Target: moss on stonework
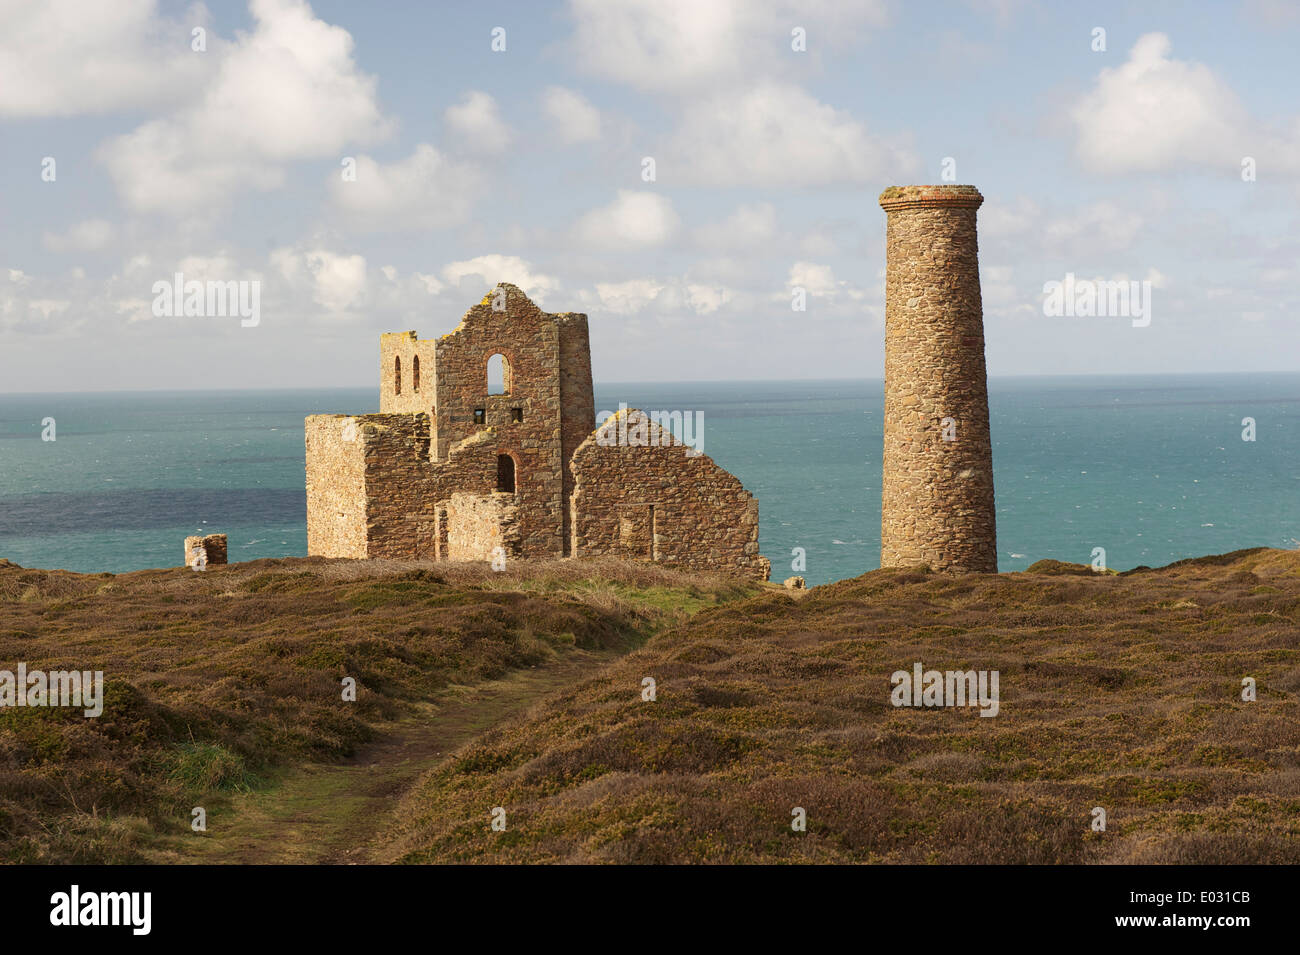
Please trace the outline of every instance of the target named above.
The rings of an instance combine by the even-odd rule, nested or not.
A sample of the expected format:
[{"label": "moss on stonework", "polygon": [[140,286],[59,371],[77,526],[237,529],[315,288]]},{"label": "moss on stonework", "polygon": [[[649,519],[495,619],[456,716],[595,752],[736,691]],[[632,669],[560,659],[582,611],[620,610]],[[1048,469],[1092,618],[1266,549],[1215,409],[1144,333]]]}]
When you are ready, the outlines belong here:
[{"label": "moss on stonework", "polygon": [[932,184],[928,185],[890,186],[880,194],[878,201],[882,203],[895,200],[918,199],[933,199],[943,196],[955,198],[959,197],[982,198],[977,188],[971,185],[947,184]]}]

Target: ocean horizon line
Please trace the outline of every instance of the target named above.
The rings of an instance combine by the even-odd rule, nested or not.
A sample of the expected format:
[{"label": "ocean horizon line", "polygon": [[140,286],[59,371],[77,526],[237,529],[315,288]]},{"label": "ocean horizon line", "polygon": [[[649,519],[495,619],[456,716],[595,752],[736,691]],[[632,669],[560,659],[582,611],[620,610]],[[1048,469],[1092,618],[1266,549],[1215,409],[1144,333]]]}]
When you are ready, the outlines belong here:
[{"label": "ocean horizon line", "polygon": [[[304,385],[273,387],[87,389],[0,392],[0,399],[54,395],[79,395],[252,394],[336,391],[361,391],[379,388],[373,383],[356,384]],[[1001,381],[1102,380],[1203,379],[1274,375],[1279,376],[1300,376],[1300,369],[1275,369],[1236,371],[1171,371],[1100,373],[1093,372],[988,375],[989,382]],[[883,382],[883,376],[859,376],[854,377],[686,379],[653,379],[597,380],[592,383],[597,387],[625,386],[779,384],[817,384]]]}]

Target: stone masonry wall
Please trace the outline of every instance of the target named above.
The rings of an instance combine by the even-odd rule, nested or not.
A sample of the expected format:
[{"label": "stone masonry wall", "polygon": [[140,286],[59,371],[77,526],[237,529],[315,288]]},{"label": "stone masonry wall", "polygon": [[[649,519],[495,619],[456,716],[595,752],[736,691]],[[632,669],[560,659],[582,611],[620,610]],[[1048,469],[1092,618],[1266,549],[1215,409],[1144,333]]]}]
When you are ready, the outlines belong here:
[{"label": "stone masonry wall", "polygon": [[882,493],[881,566],[927,565],[936,570],[997,572],[993,478],[975,212],[984,199],[973,186],[912,186],[887,189],[879,199],[887,214],[885,405]]},{"label": "stone masonry wall", "polygon": [[431,456],[438,445],[438,421],[436,409],[436,354],[435,341],[419,340],[415,330],[396,333],[383,333],[380,338],[380,413],[423,413],[429,416]]},{"label": "stone masonry wall", "polygon": [[518,507],[514,495],[496,492],[480,495],[458,492],[452,494],[446,506],[448,533],[447,560],[492,560],[498,547],[507,559],[518,556],[520,543],[520,527],[518,521]]},{"label": "stone masonry wall", "polygon": [[[468,311],[456,329],[436,340],[436,405],[439,418],[436,453],[440,459],[451,444],[486,429],[494,429],[498,454],[509,454],[515,461],[515,491],[519,510],[521,557],[556,557],[564,555],[563,512],[566,505],[563,476],[560,326],[584,317],[546,314],[513,285],[502,283]],[[493,354],[502,354],[509,364],[510,388],[508,394],[488,395],[487,365]],[[504,310],[493,309],[497,291],[504,293]],[[475,422],[475,409],[483,409],[485,421]]]},{"label": "stone masonry wall", "polygon": [[[419,340],[415,331],[380,334],[380,413],[433,413],[436,356],[433,342]],[[419,358],[419,376],[416,380],[416,358]],[[397,372],[400,365],[400,392]]]},{"label": "stone masonry wall", "polygon": [[[689,455],[689,449],[636,409],[610,416],[578,449],[573,458],[574,481],[572,554],[578,557],[611,556],[658,561],[702,569],[737,570],[760,579],[767,579],[771,564],[758,553],[758,503],[739,481],[704,455]],[[626,434],[635,437],[643,423],[650,442],[645,446],[623,443],[601,444],[600,435],[615,443],[626,417]]]},{"label": "stone masonry wall", "polygon": [[562,542],[566,556],[570,553],[572,533],[570,522],[574,479],[571,465],[573,454],[596,426],[588,324],[586,315],[572,313],[558,315],[561,413],[561,457],[563,469],[562,496]]},{"label": "stone masonry wall", "polygon": [[367,556],[364,454],[356,439],[359,416],[331,415],[312,415],[305,421],[308,554],[330,557],[363,558]]},{"label": "stone masonry wall", "polygon": [[429,461],[429,416],[421,414],[374,414],[353,416],[319,415],[307,418],[308,552],[314,555],[357,558],[436,559],[437,506],[458,490],[487,494],[496,487],[496,457],[493,433],[473,436],[450,450],[447,460],[432,466]]},{"label": "stone masonry wall", "polygon": [[368,546],[368,556],[396,559],[436,559],[437,507],[455,492],[488,493],[495,487],[496,459],[494,436],[490,431],[474,436],[450,449],[446,460],[431,464],[428,460],[429,416],[419,415],[364,415]]},{"label": "stone masonry wall", "polygon": [[434,483],[427,464],[429,440],[429,417],[425,414],[374,414],[357,417],[359,437],[364,455],[366,483],[365,493],[366,507],[367,556],[397,559],[433,559],[433,503]]},{"label": "stone masonry wall", "polygon": [[192,567],[199,566],[203,567],[225,565],[227,561],[228,542],[226,534],[187,536],[184,540],[185,565]]},{"label": "stone masonry wall", "polygon": [[[412,330],[380,337],[381,413],[368,415],[318,415],[307,418],[308,551],[323,556],[402,559],[489,559],[495,546],[523,559],[616,553],[701,568],[732,569],[766,579],[769,563],[758,554],[758,504],[737,480],[706,457],[688,457],[686,448],[665,432],[661,447],[600,447],[592,435],[595,416],[587,316],[575,313],[546,314],[516,287],[503,282],[468,311],[452,333],[422,341]],[[488,361],[498,353],[508,362],[506,394],[488,395]],[[513,461],[514,492],[499,489],[499,459]]]}]

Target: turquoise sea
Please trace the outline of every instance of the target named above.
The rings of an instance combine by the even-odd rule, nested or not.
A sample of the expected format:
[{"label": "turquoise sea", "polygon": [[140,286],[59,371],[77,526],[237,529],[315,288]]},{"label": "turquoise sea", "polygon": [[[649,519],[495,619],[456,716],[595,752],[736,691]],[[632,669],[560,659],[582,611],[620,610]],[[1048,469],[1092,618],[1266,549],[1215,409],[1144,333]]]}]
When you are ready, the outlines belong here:
[{"label": "turquoise sea", "polygon": [[[1016,571],[1043,557],[1089,563],[1094,547],[1104,547],[1108,566],[1123,569],[1254,546],[1300,547],[1300,373],[1262,375],[1016,378],[990,380],[1000,568]],[[90,571],[117,571],[180,565],[183,536],[200,532],[227,532],[232,560],[306,554],[303,417],[318,412],[354,413],[378,410],[377,389],[312,391],[162,392],[0,395],[0,556],[25,566]],[[616,410],[620,402],[643,409],[703,412],[703,451],[739,477],[760,500],[761,544],[778,581],[791,574],[792,549],[804,548],[810,585],[858,575],[879,565],[882,386],[879,380],[597,384],[597,410]],[[56,441],[42,441],[42,420],[55,418]],[[1256,441],[1243,441],[1243,420],[1255,419]]]}]

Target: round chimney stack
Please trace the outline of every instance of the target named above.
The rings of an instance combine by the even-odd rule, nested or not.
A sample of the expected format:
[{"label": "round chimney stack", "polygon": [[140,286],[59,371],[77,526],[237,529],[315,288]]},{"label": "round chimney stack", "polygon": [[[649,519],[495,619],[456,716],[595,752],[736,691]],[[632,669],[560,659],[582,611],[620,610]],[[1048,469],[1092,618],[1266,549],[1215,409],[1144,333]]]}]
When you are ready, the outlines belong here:
[{"label": "round chimney stack", "polygon": [[928,565],[932,570],[954,572],[997,572],[994,490],[975,213],[984,199],[975,186],[930,185],[887,188],[878,199],[887,216],[885,407],[882,491],[881,567]]}]

